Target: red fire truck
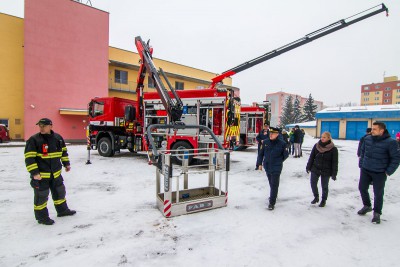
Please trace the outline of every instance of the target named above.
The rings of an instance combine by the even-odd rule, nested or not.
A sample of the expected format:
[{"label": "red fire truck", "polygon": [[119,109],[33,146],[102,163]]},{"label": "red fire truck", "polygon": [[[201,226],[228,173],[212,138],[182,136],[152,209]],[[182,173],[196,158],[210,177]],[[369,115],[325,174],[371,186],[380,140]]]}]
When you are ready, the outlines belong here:
[{"label": "red fire truck", "polygon": [[[138,121],[135,112],[136,101],[114,97],[95,98],[89,103],[90,125],[89,129],[92,149],[97,149],[101,156],[113,156],[115,152],[121,149],[128,149],[132,152],[147,151],[148,147],[143,130],[152,124],[169,124],[171,121],[157,92],[144,94],[143,109],[143,123]],[[225,147],[231,146],[231,142],[235,143],[239,135],[240,101],[237,97],[230,97],[231,91],[227,90],[216,90],[202,89],[198,90],[182,91],[177,92],[183,103],[183,107],[180,122],[187,124],[193,124],[204,125],[211,129]],[[160,129],[153,134],[160,148],[163,141],[167,141],[166,149],[195,149],[208,147],[211,142],[210,136],[195,129],[182,129],[177,132],[168,133],[164,130]],[[233,101],[234,113],[233,121],[228,123],[230,101]]]},{"label": "red fire truck", "polygon": [[260,107],[256,106],[241,106],[240,117],[240,135],[239,142],[234,145],[233,149],[238,151],[243,150],[247,148],[256,144],[256,137],[263,127],[263,124],[267,122],[268,119],[266,117],[267,114],[265,108]]},{"label": "red fire truck", "polygon": [[[153,49],[139,37],[134,38],[141,59],[136,88],[137,97],[136,101],[117,98],[94,98],[89,104],[90,123],[88,132],[91,149],[97,149],[102,156],[112,156],[115,152],[125,148],[133,152],[144,151],[148,150],[145,129],[148,125],[156,123],[160,124],[165,123],[182,126],[172,131],[164,129],[157,130],[154,136],[159,135],[157,144],[160,146],[164,145],[168,149],[181,149],[196,148],[209,145],[211,139],[197,130],[189,129],[183,129],[182,124],[187,123],[207,126],[214,131],[226,148],[235,143],[237,148],[252,144],[252,137],[257,131],[260,124],[254,116],[246,115],[245,123],[241,132],[240,130],[240,100],[236,92],[228,88],[219,91],[218,87],[224,79],[249,68],[336,31],[380,13],[389,10],[382,4],[345,19],[340,20],[325,27],[308,34],[301,38],[233,68],[212,79],[209,89],[181,91],[177,92],[170,84],[162,69],[157,70],[152,60]],[[143,94],[146,72],[154,82],[157,92]],[[169,86],[170,92],[162,83],[161,75]],[[244,116],[247,108],[242,108]],[[243,142],[241,146],[236,143]]]}]

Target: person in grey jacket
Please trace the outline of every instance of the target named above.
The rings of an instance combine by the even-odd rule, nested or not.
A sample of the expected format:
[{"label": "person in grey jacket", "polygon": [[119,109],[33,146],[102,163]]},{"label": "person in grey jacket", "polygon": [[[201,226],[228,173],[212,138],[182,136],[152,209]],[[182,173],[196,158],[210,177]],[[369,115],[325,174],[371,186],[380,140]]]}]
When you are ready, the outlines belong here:
[{"label": "person in grey jacket", "polygon": [[395,140],[392,139],[386,128],[386,125],[382,122],[374,122],[372,126],[371,135],[365,137],[364,141],[361,148],[361,153],[359,161],[359,166],[361,170],[359,185],[359,189],[363,203],[363,208],[358,211],[358,215],[364,215],[372,210],[370,197],[368,192],[370,183],[372,182],[374,194],[374,202],[372,223],[380,224],[380,216],[382,213],[384,189],[387,177],[393,174],[398,168],[400,161],[400,150]]}]

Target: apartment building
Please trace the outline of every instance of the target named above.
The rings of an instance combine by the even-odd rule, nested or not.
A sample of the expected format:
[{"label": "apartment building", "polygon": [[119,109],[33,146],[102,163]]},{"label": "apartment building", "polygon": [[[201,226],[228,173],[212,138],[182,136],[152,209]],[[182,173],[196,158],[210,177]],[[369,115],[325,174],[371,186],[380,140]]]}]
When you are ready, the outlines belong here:
[{"label": "apartment building", "polygon": [[[300,101],[300,106],[303,107],[308,98],[308,95],[307,97],[303,97],[299,95],[284,92],[280,91],[280,92],[266,94],[266,100],[270,102],[271,104],[271,118],[270,123],[273,127],[280,124],[280,119],[283,109],[285,105],[286,98],[291,95],[293,99],[293,102],[297,97]],[[315,111],[319,111],[323,109],[323,103],[322,101],[318,101],[314,99],[314,104],[317,105],[317,110]]]},{"label": "apartment building", "polygon": [[390,77],[384,77],[384,81],[382,83],[378,83],[366,84],[361,86],[361,106],[380,105],[385,105],[400,104],[400,82],[397,76],[392,76]]}]

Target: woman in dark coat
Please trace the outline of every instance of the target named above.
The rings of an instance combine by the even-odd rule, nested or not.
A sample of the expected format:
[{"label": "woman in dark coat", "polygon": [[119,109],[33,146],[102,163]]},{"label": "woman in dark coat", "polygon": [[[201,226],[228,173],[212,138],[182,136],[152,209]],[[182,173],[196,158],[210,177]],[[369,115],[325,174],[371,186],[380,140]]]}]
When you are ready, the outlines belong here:
[{"label": "woman in dark coat", "polygon": [[332,141],[331,135],[329,132],[325,132],[321,135],[321,139],[314,146],[311,152],[306,168],[307,173],[311,172],[310,182],[314,198],[311,204],[315,204],[319,202],[318,183],[319,177],[321,177],[322,195],[322,200],[319,205],[319,207],[324,207],[328,196],[328,192],[329,178],[331,177],[335,181],[337,176],[338,168],[338,150],[334,145]]}]

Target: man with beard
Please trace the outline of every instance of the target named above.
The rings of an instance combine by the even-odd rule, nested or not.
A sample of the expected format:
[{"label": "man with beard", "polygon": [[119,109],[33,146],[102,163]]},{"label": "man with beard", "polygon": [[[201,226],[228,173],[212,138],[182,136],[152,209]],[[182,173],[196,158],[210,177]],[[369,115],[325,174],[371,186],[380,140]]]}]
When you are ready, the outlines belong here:
[{"label": "man with beard", "polygon": [[372,126],[371,135],[365,137],[364,142],[361,148],[361,153],[359,163],[361,170],[359,185],[359,189],[364,207],[358,211],[358,215],[364,215],[372,210],[370,196],[368,191],[371,181],[373,185],[374,202],[372,223],[380,224],[380,216],[382,213],[384,189],[387,177],[393,174],[399,166],[400,158],[400,151],[396,141],[392,139],[386,128],[386,125],[382,122],[375,121]]}]

